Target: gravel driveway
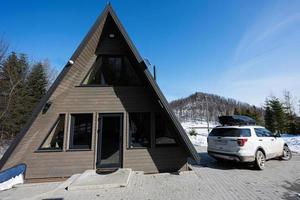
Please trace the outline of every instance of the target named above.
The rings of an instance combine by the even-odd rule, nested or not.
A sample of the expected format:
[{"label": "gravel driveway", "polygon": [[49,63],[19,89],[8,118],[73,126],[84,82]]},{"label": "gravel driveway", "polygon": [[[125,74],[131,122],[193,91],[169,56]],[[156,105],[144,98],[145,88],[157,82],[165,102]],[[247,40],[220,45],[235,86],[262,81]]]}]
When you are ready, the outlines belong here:
[{"label": "gravel driveway", "polygon": [[8,191],[0,192],[0,199],[25,199],[54,199],[58,200],[67,199],[85,199],[83,200],[96,199],[106,200],[118,199],[122,200],[129,199],[144,199],[148,200],[167,199],[178,199],[183,200],[187,199],[208,200],[212,199],[235,200],[247,199],[248,200],[261,199],[278,200],[276,199],[300,200],[299,192],[300,194],[300,156],[296,155],[289,161],[272,160],[267,162],[266,170],[262,171],[257,171],[246,165],[241,164],[221,163],[217,163],[207,155],[205,148],[197,148],[202,159],[201,166],[192,165],[193,171],[185,172],[179,174],[167,174],[145,175],[140,172],[134,172],[131,176],[128,187],[118,188],[91,190],[67,191],[60,187],[60,183],[49,183],[34,185],[24,185]]}]

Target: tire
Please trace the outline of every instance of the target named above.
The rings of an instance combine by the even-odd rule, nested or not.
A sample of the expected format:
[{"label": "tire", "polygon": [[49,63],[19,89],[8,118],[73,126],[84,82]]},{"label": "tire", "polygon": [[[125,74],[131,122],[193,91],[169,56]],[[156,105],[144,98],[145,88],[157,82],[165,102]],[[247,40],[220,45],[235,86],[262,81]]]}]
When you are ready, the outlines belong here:
[{"label": "tire", "polygon": [[258,150],[256,153],[255,161],[254,165],[255,163],[255,168],[259,170],[263,170],[265,167],[266,158],[264,154],[261,150]]},{"label": "tire", "polygon": [[217,161],[215,162],[224,162],[225,160],[221,158],[215,157],[213,158]]},{"label": "tire", "polygon": [[282,154],[281,159],[287,161],[291,159],[292,157],[292,153],[288,146],[286,144],[283,149],[283,156]]}]

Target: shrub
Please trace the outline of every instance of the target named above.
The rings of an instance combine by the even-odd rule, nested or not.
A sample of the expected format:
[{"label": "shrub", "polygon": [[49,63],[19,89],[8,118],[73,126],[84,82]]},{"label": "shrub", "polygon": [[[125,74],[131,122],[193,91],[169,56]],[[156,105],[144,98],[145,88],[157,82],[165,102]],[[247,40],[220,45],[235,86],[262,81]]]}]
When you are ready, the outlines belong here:
[{"label": "shrub", "polygon": [[197,132],[193,129],[189,131],[189,135],[192,136],[197,136]]}]

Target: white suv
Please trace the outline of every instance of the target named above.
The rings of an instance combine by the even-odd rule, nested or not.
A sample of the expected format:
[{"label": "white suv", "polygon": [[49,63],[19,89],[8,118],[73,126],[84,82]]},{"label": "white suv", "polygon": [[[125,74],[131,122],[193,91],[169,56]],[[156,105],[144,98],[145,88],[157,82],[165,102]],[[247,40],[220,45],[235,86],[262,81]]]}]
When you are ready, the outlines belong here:
[{"label": "white suv", "polygon": [[290,150],[288,146],[283,139],[274,135],[268,130],[262,126],[250,125],[243,126],[220,126],[213,129],[210,133],[207,139],[208,143],[208,154],[218,160],[229,160],[241,162],[254,162],[255,166],[260,170],[264,169],[265,165],[265,161],[269,159],[279,157],[285,160],[291,159],[292,155]]}]

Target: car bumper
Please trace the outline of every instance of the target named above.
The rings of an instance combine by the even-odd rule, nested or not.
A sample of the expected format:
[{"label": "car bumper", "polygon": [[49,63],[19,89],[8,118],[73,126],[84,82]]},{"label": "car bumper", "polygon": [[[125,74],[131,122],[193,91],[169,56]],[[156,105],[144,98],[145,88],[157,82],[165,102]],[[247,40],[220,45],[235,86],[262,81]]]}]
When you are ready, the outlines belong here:
[{"label": "car bumper", "polygon": [[228,160],[240,162],[253,162],[255,160],[254,156],[245,156],[232,154],[217,152],[212,151],[208,151],[208,153],[210,156],[223,159]]}]

